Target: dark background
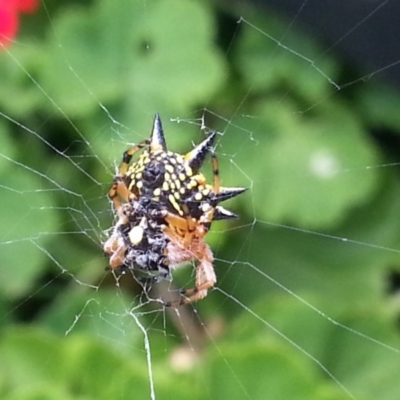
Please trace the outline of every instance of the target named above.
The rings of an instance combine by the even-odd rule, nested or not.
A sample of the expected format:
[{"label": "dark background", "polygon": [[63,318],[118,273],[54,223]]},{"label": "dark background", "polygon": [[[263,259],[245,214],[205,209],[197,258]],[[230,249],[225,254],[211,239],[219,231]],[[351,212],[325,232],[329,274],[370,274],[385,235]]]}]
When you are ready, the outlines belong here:
[{"label": "dark background", "polygon": [[399,17],[400,13],[400,1],[364,0],[312,0],[308,1],[300,0],[254,0],[254,3],[266,10],[274,9],[287,18],[309,31],[317,40],[321,40],[333,47],[333,51],[341,53],[352,63],[356,64],[358,69],[368,74],[384,69],[378,74],[389,83],[394,84],[399,90],[400,86],[400,65],[392,66],[400,61],[400,49],[399,45],[400,33]]}]

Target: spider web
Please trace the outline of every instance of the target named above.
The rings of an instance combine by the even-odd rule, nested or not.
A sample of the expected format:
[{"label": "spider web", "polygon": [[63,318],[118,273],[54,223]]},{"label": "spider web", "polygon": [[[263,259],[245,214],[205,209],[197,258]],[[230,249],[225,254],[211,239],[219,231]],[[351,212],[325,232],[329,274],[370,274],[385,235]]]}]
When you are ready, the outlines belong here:
[{"label": "spider web", "polygon": [[[380,0],[358,12],[342,11],[354,17],[347,26],[339,25],[334,38],[321,38],[318,29],[305,33],[300,29],[320,6],[311,1],[300,1],[284,19],[272,7],[258,12],[244,1],[228,7],[176,1],[144,2],[112,2],[107,0],[81,6],[43,1],[38,15],[25,17],[20,27],[30,33],[29,18],[43,21],[45,29],[32,38],[23,33],[1,56],[0,128],[2,132],[0,156],[2,217],[0,314],[4,327],[1,368],[6,378],[0,386],[4,399],[21,392],[26,398],[72,398],[75,392],[88,398],[151,398],[217,398],[398,399],[397,372],[400,362],[397,297],[400,233],[396,223],[399,201],[396,144],[398,94],[379,80],[397,75],[399,58],[371,57],[362,68],[336,54],[353,48],[363,30],[374,30],[394,2]],[[184,154],[204,137],[204,130],[219,131],[218,154],[223,185],[248,187],[250,191],[226,206],[240,214],[240,220],[215,223],[207,238],[214,253],[218,284],[204,300],[184,309],[164,309],[153,299],[177,297],[177,288],[193,286],[193,267],[175,271],[173,281],[157,284],[146,294],[129,274],[118,277],[106,272],[102,246],[115,220],[107,194],[124,149],[148,137],[154,112],[160,111],[169,148]],[[191,31],[191,41],[181,40]],[[332,12],[327,3],[324,16]],[[204,165],[209,177],[212,166]]]}]

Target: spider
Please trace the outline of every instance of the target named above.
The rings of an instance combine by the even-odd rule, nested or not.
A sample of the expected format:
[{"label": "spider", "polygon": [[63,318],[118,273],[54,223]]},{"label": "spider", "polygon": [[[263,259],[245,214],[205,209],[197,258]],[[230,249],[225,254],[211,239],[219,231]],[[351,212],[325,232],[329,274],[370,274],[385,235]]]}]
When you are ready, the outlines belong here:
[{"label": "spider", "polygon": [[[237,218],[237,215],[217,204],[242,193],[247,189],[221,187],[218,168],[218,161],[212,146],[218,133],[212,131],[206,139],[185,155],[181,155],[167,150],[160,116],[156,113],[150,138],[124,151],[121,164],[108,194],[114,206],[118,219],[104,245],[104,251],[109,260],[109,269],[113,271],[127,270],[144,272],[147,276],[138,280],[153,283],[171,277],[171,272],[176,266],[196,261],[196,276],[194,288],[180,290],[180,300],[172,302],[162,302],[166,306],[178,306],[190,303],[204,298],[217,281],[213,266],[213,256],[210,247],[203,241],[214,220]],[[199,171],[208,153],[210,153],[213,173],[213,185],[208,184],[204,175]],[[144,149],[137,161],[130,164],[133,157],[140,149]]]}]

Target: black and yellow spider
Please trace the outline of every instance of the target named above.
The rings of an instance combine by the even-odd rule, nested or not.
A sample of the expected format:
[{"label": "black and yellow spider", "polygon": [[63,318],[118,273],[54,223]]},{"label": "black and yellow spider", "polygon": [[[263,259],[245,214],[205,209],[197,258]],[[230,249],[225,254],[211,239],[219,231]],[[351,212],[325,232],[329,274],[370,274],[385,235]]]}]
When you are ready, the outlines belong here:
[{"label": "black and yellow spider", "polygon": [[[212,146],[216,137],[216,132],[210,133],[206,139],[187,154],[181,155],[167,150],[160,117],[156,114],[150,139],[128,149],[123,155],[123,159],[109,193],[118,218],[110,236],[104,244],[104,250],[109,259],[109,269],[114,270],[126,269],[145,272],[149,277],[141,280],[153,282],[169,277],[172,269],[181,264],[197,259],[195,287],[181,290],[181,300],[174,302],[165,302],[165,306],[178,306],[202,299],[216,282],[216,277],[213,267],[213,254],[204,239],[214,220],[236,218],[236,215],[217,204],[242,193],[247,189],[221,187],[218,168],[218,162]],[[204,175],[199,171],[208,153],[212,155],[213,181],[212,185],[208,184]],[[141,149],[145,149],[136,162],[130,164],[133,155]]]}]

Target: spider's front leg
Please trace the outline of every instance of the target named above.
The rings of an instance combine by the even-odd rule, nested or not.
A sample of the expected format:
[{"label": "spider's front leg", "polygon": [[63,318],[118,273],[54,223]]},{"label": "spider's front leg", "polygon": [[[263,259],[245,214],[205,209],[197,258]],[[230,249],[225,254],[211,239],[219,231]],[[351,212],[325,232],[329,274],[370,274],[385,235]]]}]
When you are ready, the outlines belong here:
[{"label": "spider's front leg", "polygon": [[111,188],[109,191],[108,195],[113,204],[116,211],[119,215],[122,205],[120,199],[124,202],[128,202],[129,200],[130,193],[126,185],[124,180],[127,174],[131,160],[134,154],[141,149],[149,145],[150,141],[146,140],[134,146],[125,151],[122,158],[122,162],[119,167],[118,173],[115,177]]},{"label": "spider's front leg", "polygon": [[105,270],[114,270],[122,265],[124,261],[126,254],[127,249],[122,236],[119,230],[120,226],[125,222],[123,218],[120,218],[116,225],[113,229],[111,236],[105,241],[103,248],[106,256],[109,257],[109,265]]},{"label": "spider's front leg", "polygon": [[213,255],[208,245],[204,242],[200,241],[197,245],[196,251],[198,263],[196,269],[196,283],[194,287],[189,289],[181,289],[180,293],[182,297],[180,300],[171,302],[164,302],[164,305],[168,307],[177,307],[195,302],[202,299],[207,296],[208,290],[214,286],[217,280],[215,272],[212,264],[213,260]]},{"label": "spider's front leg", "polygon": [[118,175],[115,179],[113,184],[108,194],[109,198],[113,202],[114,208],[118,216],[122,218],[123,205],[120,199],[122,199],[124,203],[127,203],[129,200],[130,193],[125,183],[121,179]]}]

